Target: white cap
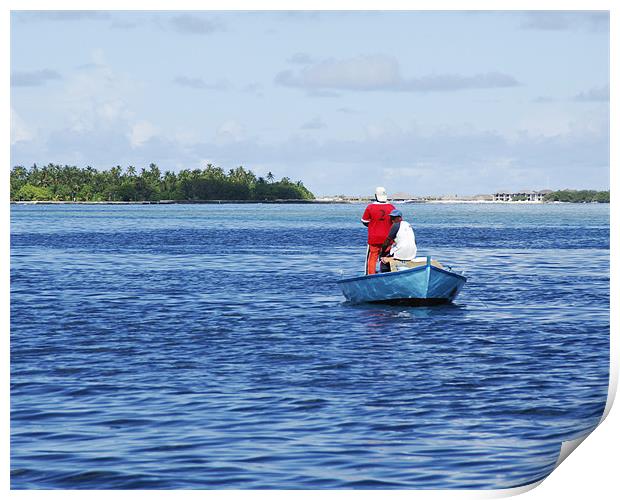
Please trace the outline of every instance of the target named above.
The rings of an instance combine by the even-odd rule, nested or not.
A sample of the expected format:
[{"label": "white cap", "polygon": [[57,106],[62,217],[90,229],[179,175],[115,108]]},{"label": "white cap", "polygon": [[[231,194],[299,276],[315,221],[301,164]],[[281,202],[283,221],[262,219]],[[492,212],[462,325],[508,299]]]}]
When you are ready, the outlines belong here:
[{"label": "white cap", "polygon": [[377,187],[375,191],[375,196],[377,201],[382,202],[386,202],[387,200],[387,193],[385,188],[383,187]]}]

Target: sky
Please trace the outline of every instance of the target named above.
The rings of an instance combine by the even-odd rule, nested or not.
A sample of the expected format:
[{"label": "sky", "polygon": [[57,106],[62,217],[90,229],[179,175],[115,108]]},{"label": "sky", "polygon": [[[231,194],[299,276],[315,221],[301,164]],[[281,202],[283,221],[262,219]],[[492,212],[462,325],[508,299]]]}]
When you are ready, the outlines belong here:
[{"label": "sky", "polygon": [[11,166],[55,163],[108,169],[114,165],[144,167],[155,162],[163,171],[202,168],[209,162],[227,170],[241,165],[262,176],[271,171],[276,176],[300,180],[317,195],[371,195],[377,185],[413,195],[469,195],[527,189],[609,189],[609,15],[603,11],[290,11],[123,11],[12,11],[11,22]]}]

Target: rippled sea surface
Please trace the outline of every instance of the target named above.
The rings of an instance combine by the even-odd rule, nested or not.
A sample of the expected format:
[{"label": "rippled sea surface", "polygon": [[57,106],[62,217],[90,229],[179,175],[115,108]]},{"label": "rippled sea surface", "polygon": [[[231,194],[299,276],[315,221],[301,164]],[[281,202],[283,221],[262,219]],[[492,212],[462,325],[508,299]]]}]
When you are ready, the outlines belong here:
[{"label": "rippled sea surface", "polygon": [[172,205],[90,206],[14,205],[11,209],[11,485],[13,489],[252,488],[505,488],[533,482],[551,473],[562,442],[592,430],[602,415],[607,395],[609,352],[609,205],[420,205],[400,205],[416,232],[419,255],[429,254],[467,275],[469,280],[454,305],[425,308],[346,304],[335,282],[342,276],[353,276],[363,269],[366,233],[359,221],[364,205]]}]

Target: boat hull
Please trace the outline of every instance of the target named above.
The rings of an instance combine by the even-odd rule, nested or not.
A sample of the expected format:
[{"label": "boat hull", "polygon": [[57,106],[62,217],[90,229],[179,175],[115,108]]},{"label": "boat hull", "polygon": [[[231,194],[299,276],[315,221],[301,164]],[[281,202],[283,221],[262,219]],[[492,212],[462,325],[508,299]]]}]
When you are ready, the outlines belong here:
[{"label": "boat hull", "polygon": [[405,270],[357,277],[340,280],[338,284],[347,300],[352,303],[381,303],[420,306],[451,303],[457,296],[467,280],[462,275],[431,265],[429,260],[427,265]]}]

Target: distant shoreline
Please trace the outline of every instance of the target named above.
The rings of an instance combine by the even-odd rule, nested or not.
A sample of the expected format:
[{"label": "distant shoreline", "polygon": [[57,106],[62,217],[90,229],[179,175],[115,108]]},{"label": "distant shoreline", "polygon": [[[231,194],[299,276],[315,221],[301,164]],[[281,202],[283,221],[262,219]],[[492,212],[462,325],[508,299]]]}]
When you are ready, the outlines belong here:
[{"label": "distant shoreline", "polygon": [[[254,200],[182,200],[138,201],[56,201],[52,200],[44,201],[10,201],[10,204],[23,205],[183,205],[206,204],[299,204],[315,204],[319,205],[340,204],[366,204],[372,202],[372,200],[338,200],[326,199],[304,200],[292,200],[264,200],[262,201]],[[610,204],[606,202],[575,202],[553,201],[502,201],[480,200],[461,200],[455,199],[447,200],[388,200],[394,204],[486,204],[509,205],[532,205],[555,204]]]},{"label": "distant shoreline", "polygon": [[201,204],[338,204],[363,203],[355,201],[310,200],[299,200],[265,200],[261,201],[255,200],[171,200],[149,201],[56,201],[52,200],[44,201],[11,201],[10,204],[31,205],[35,204],[40,205],[178,205]]}]

